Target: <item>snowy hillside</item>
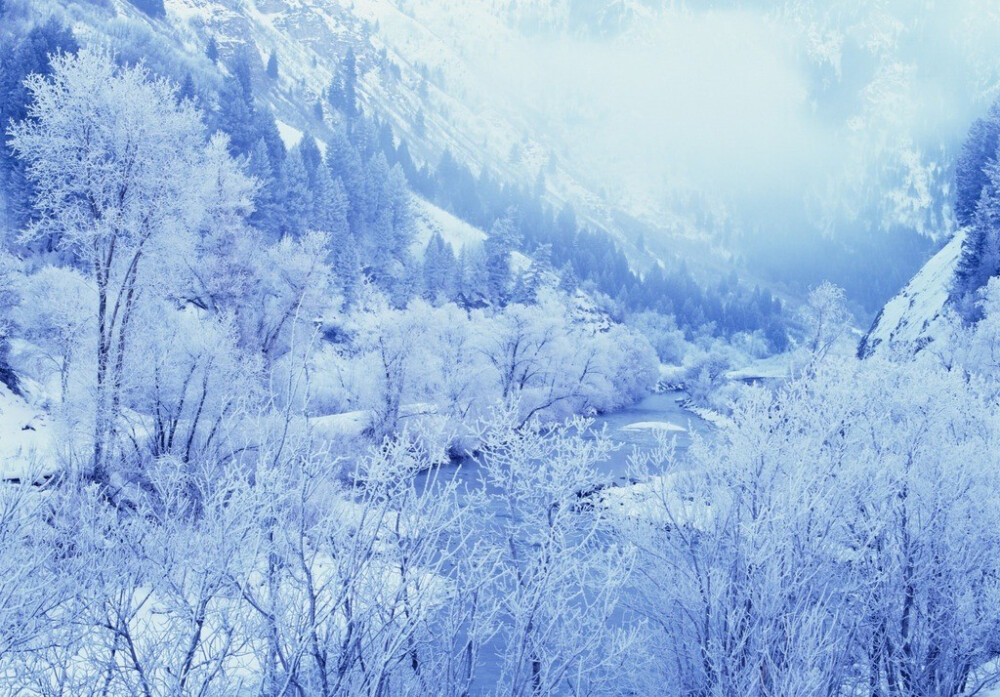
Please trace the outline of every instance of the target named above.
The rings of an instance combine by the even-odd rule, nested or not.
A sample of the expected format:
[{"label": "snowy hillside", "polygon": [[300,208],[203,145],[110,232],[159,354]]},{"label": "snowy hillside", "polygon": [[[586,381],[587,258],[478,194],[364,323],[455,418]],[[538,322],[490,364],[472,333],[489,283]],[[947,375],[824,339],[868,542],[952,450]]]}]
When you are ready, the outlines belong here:
[{"label": "snowy hillside", "polygon": [[[428,242],[435,233],[441,235],[442,239],[453,248],[456,254],[467,248],[481,246],[487,238],[486,232],[470,225],[422,198],[415,196],[413,200],[413,210],[416,229],[412,247],[412,251],[419,256],[423,254]],[[513,252],[511,256],[512,268],[516,271],[526,270],[532,262],[521,252]]]},{"label": "snowy hillside", "polygon": [[888,351],[919,351],[939,336],[941,318],[950,297],[966,233],[963,229],[957,233],[920,271],[899,294],[889,301],[875,319],[873,325],[860,344],[859,355],[865,358]]},{"label": "snowy hillside", "polygon": [[[357,54],[359,70],[358,98],[367,110],[386,119],[408,143],[416,160],[434,164],[446,149],[477,171],[487,168],[512,181],[527,184],[534,182],[543,168],[550,197],[556,203],[571,201],[596,223],[615,233],[616,228],[593,183],[586,184],[556,163],[557,158],[539,138],[537,123],[526,119],[520,104],[485,80],[477,67],[484,57],[481,47],[492,44],[494,51],[513,46],[518,35],[492,3],[446,2],[398,2],[394,0],[360,0],[348,6],[331,0],[165,0],[168,23],[152,22],[150,28],[184,44],[195,53],[214,36],[224,59],[237,44],[249,42],[257,47],[263,65],[271,51],[277,51],[281,67],[278,83],[266,98],[284,123],[282,135],[295,142],[297,133],[308,132],[322,139],[324,126],[316,123],[308,109],[322,95],[348,47]],[[142,17],[123,0],[117,0],[121,11]]]}]

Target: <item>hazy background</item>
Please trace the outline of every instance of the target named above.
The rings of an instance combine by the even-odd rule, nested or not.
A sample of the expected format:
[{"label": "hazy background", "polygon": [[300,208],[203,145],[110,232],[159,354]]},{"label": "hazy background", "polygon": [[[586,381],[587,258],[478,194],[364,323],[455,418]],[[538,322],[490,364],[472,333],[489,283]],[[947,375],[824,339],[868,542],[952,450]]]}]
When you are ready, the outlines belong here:
[{"label": "hazy background", "polygon": [[666,3],[592,3],[592,14],[574,22],[571,2],[561,14],[558,3],[521,3],[518,46],[491,54],[480,69],[547,122],[561,150],[638,207],[655,211],[676,202],[680,193],[696,192],[731,209],[744,227],[807,225],[831,234],[865,210],[877,211],[880,225],[904,225],[938,238],[951,231],[942,207],[947,203],[950,160],[970,121],[983,113],[995,95],[1000,44],[1000,3],[972,0],[911,2]]}]

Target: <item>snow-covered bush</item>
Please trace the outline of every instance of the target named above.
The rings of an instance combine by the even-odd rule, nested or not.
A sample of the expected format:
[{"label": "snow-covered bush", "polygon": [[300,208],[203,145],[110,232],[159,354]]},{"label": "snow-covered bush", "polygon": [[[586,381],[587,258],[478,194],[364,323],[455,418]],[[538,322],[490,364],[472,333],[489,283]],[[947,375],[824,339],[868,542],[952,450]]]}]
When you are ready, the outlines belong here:
[{"label": "snow-covered bush", "polygon": [[370,413],[371,434],[377,439],[392,435],[417,422],[424,421],[423,433],[434,430],[448,440],[431,448],[464,452],[475,447],[476,424],[494,407],[502,403],[517,404],[522,424],[535,418],[551,422],[576,414],[612,411],[637,401],[655,385],[657,359],[647,340],[624,326],[597,327],[572,320],[564,297],[543,293],[539,302],[531,305],[512,304],[492,314],[481,310],[465,311],[451,303],[435,307],[423,300],[414,300],[404,309],[394,309],[380,294],[374,292],[360,308],[344,317],[341,326],[349,341],[322,348],[314,359],[320,382],[312,408],[327,412],[363,409]]},{"label": "snow-covered bush", "polygon": [[30,342],[31,347],[24,359],[30,363],[31,375],[45,384],[51,376],[58,376],[58,390],[52,390],[64,404],[70,398],[70,379],[75,379],[77,396],[92,389],[91,378],[93,371],[82,367],[89,367],[96,348],[93,311],[96,305],[93,289],[78,271],[49,265],[22,279],[20,291],[21,300],[14,313],[20,336]]},{"label": "snow-covered bush", "polygon": [[682,363],[690,348],[683,331],[677,327],[676,320],[671,316],[652,311],[645,311],[631,315],[628,319],[628,325],[641,333],[648,340],[655,350],[661,362],[665,364],[678,365]]},{"label": "snow-covered bush", "polygon": [[637,490],[623,524],[624,537],[638,547],[639,614],[648,619],[648,683],[638,691],[669,683],[680,692],[715,694],[842,694],[863,689],[874,694],[960,694],[998,677],[979,670],[998,653],[996,604],[1000,601],[1000,514],[994,502],[1000,497],[1000,477],[993,461],[1000,430],[989,390],[953,371],[917,365],[851,361],[824,363],[814,374],[780,389],[747,388],[715,438],[695,445],[682,469],[666,446],[648,484]]}]

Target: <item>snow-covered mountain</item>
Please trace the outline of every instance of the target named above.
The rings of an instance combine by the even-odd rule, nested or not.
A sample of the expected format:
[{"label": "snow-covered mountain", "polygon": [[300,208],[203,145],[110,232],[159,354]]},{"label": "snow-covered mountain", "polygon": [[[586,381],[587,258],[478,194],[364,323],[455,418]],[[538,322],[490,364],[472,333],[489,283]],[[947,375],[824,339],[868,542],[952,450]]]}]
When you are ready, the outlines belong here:
[{"label": "snow-covered mountain", "polygon": [[[78,35],[103,36],[114,48],[121,45],[121,33],[139,28],[154,52],[166,46],[177,52],[167,74],[218,74],[203,55],[210,38],[218,43],[221,67],[240,46],[249,43],[260,57],[255,92],[277,117],[281,134],[289,144],[307,132],[321,142],[331,134],[330,124],[316,119],[316,109],[349,49],[358,57],[358,101],[364,111],[389,123],[418,165],[435,167],[446,150],[475,173],[488,172],[499,181],[539,191],[555,211],[571,203],[580,222],[608,233],[627,256],[632,267],[642,273],[658,260],[670,266],[682,260],[701,282],[714,283],[735,269],[744,280],[769,286],[783,300],[802,298],[805,289],[829,278],[847,288],[850,297],[871,310],[886,298],[885,287],[874,289],[850,276],[858,258],[874,255],[892,242],[866,232],[854,236],[872,242],[860,252],[855,238],[843,241],[855,231],[849,219],[833,236],[807,242],[824,252],[783,258],[781,244],[764,244],[780,237],[784,227],[800,231],[805,225],[836,227],[832,213],[810,209],[808,215],[772,222],[770,212],[766,229],[750,220],[715,184],[705,186],[678,171],[666,176],[660,164],[650,170],[635,161],[653,159],[659,164],[685,158],[671,156],[704,118],[694,123],[670,121],[670,103],[690,103],[703,116],[731,113],[739,94],[728,94],[725,103],[703,102],[701,84],[714,84],[712,74],[690,71],[696,61],[682,40],[686,30],[704,32],[711,40],[726,43],[744,4],[721,2],[703,18],[700,10],[661,0],[163,0],[165,15],[152,18],[137,8],[139,0],[102,0],[92,5],[112,9],[113,21],[64,0],[43,0],[52,6],[66,6]],[[824,73],[827,62],[838,65],[844,47],[822,45],[824,51],[810,49],[789,109],[803,106],[801,98],[817,103],[809,108],[823,111],[822,86],[832,81],[862,93],[864,85]],[[915,199],[918,214],[937,200],[928,192],[947,176],[938,163],[916,162],[904,179],[918,183],[888,198],[909,211]],[[701,127],[697,163],[714,162],[722,153],[744,152],[747,144],[761,139],[738,133],[721,123]],[[773,37],[768,32],[779,25],[795,35],[811,16],[776,14],[758,25],[742,51]],[[922,259],[887,254],[898,261],[885,270],[892,286],[910,275]],[[732,176],[743,196],[757,177],[737,166],[717,166]],[[855,142],[860,123],[883,123],[870,114],[849,128],[851,148],[870,151]],[[277,54],[278,78],[264,78],[264,66],[272,53]],[[662,63],[670,75],[651,82],[646,67]],[[621,61],[621,46],[638,47],[638,53]],[[764,114],[760,121],[772,124],[782,114]],[[783,128],[778,146],[801,151],[785,140]],[[790,267],[799,273],[790,281],[781,274]],[[728,81],[711,92],[733,92]],[[628,130],[636,113],[643,128]],[[929,184],[921,172],[928,167],[935,173]],[[647,101],[635,102],[636,93],[654,95]],[[748,54],[742,64],[768,57]],[[583,66],[575,59],[580,55],[593,55]],[[912,220],[903,221],[908,230],[920,228]],[[771,212],[785,203],[761,205]],[[619,124],[595,131],[595,124]]]},{"label": "snow-covered mountain", "polygon": [[[278,79],[262,97],[274,109],[287,140],[296,140],[303,131],[323,139],[324,124],[317,123],[311,107],[321,98],[349,47],[358,60],[358,98],[363,108],[389,122],[395,133],[406,141],[416,162],[435,164],[446,149],[476,172],[486,169],[513,183],[531,185],[543,170],[549,201],[557,205],[570,200],[590,221],[612,232],[618,229],[601,197],[558,163],[558,158],[540,138],[530,115],[517,111],[496,85],[483,84],[481,73],[473,67],[485,58],[483,50],[500,51],[512,46],[519,34],[516,24],[529,13],[528,2],[509,7],[491,2],[404,0],[356,0],[348,4],[334,0],[165,0],[165,20],[150,20],[122,0],[116,0],[119,10],[149,24],[152,30],[197,56],[214,36],[223,59],[242,43],[255,46],[261,57],[260,69],[272,51],[276,51],[280,67]],[[558,5],[536,2],[537,7]]]},{"label": "snow-covered mountain", "polygon": [[892,298],[878,314],[871,328],[860,343],[859,355],[864,358],[879,354],[901,352],[912,354],[918,352],[931,343],[941,338],[944,330],[943,319],[952,294],[966,233],[964,229],[958,232],[914,277],[899,294]]}]

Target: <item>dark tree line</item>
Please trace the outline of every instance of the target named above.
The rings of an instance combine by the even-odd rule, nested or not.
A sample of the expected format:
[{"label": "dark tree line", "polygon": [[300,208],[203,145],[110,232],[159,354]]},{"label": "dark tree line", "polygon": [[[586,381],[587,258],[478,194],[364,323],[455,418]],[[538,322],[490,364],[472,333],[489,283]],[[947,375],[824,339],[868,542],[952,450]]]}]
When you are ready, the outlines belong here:
[{"label": "dark tree line", "polygon": [[633,271],[625,254],[609,235],[581,224],[570,205],[557,212],[543,202],[538,191],[503,182],[485,170],[477,176],[446,149],[435,168],[415,166],[405,142],[397,143],[388,124],[381,124],[379,139],[387,158],[401,167],[414,189],[426,198],[465,221],[483,230],[493,230],[499,221],[512,226],[517,249],[532,257],[539,248],[546,247],[548,261],[564,280],[564,287],[582,286],[602,293],[612,299],[621,313],[649,310],[675,315],[678,325],[690,335],[710,325],[723,337],[742,331],[764,330],[773,349],[781,350],[788,344],[780,302],[767,289],[751,288],[731,277],[713,287],[699,283],[682,263],[672,270],[656,266],[644,276]]},{"label": "dark tree line", "polygon": [[1000,102],[993,105],[986,116],[975,121],[970,128],[956,166],[955,211],[957,220],[965,229],[966,236],[959,261],[952,298],[967,319],[978,319],[977,298],[978,292],[991,278],[1000,274],[1000,150]]}]

